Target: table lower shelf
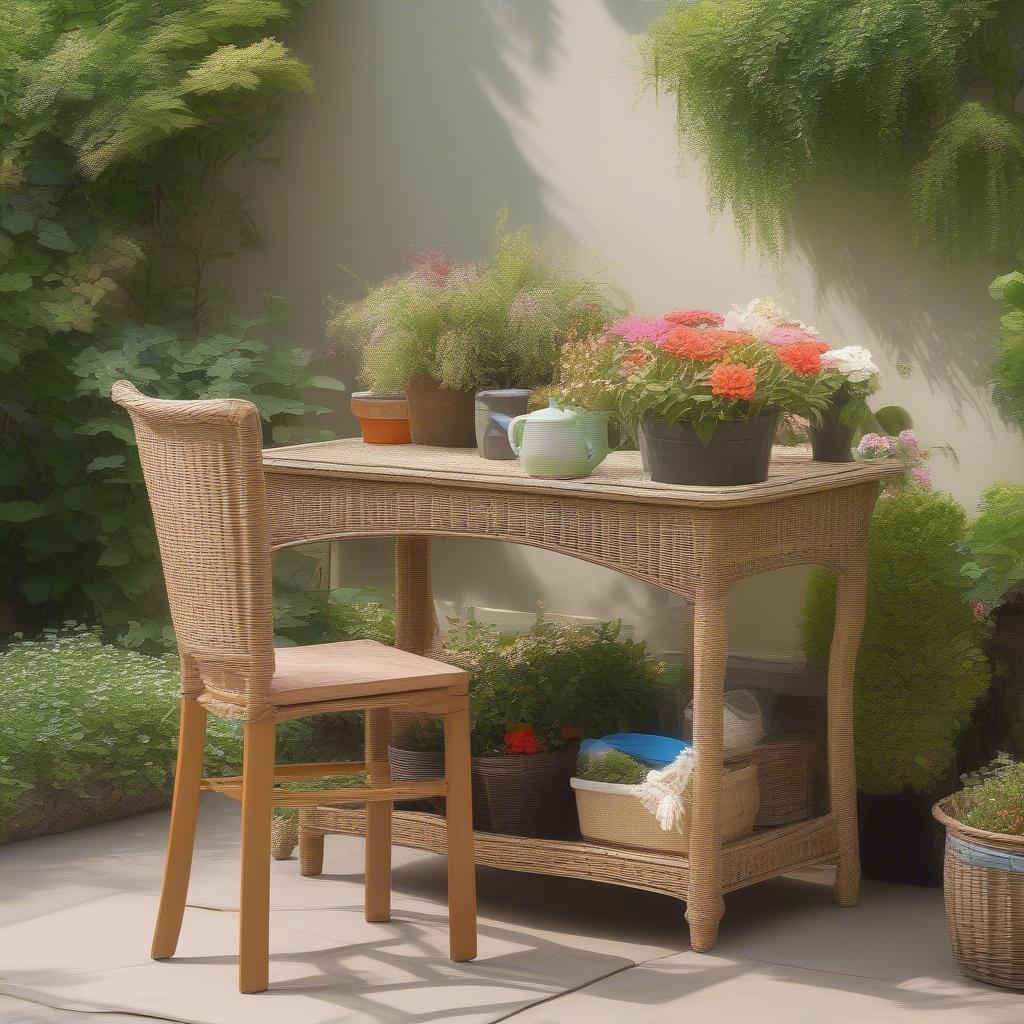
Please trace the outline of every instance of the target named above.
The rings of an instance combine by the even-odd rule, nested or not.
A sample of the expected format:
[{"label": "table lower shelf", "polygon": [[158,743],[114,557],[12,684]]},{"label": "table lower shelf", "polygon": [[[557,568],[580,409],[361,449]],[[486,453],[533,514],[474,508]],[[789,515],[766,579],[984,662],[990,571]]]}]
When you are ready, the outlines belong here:
[{"label": "table lower shelf", "polygon": [[[485,866],[602,882],[655,892],[686,900],[690,865],[686,856],[600,844],[583,839],[557,840],[537,839],[478,831],[474,833],[476,862]],[[762,831],[723,847],[722,892],[730,891],[803,867],[836,861],[835,825],[831,813],[788,826]],[[437,814],[413,811],[395,811],[393,819],[393,844],[443,854],[447,851],[445,819]],[[302,828],[321,834],[364,834],[366,812],[361,808],[319,807],[301,813]]]}]

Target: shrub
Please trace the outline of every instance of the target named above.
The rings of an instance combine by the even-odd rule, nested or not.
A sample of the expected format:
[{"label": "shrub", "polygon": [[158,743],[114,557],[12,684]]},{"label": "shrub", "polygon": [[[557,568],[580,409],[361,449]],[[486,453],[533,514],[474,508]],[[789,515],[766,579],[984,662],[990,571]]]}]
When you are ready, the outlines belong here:
[{"label": "shrub", "polygon": [[409,751],[422,752],[436,752],[444,749],[444,729],[442,720],[438,718],[427,718],[412,722],[399,736],[394,744],[397,748]]},{"label": "shrub", "polygon": [[966,548],[970,560],[962,570],[970,585],[967,595],[968,600],[974,602],[979,613],[987,613],[1001,605],[1024,584],[1024,485],[1009,483],[995,483],[982,492],[977,516],[970,526]]},{"label": "shrub", "polygon": [[622,638],[620,622],[610,622],[595,626],[540,621],[526,633],[505,637],[496,630],[474,623],[450,635],[438,657],[466,670],[469,674],[474,753],[503,752],[507,732],[528,725],[543,750],[557,748],[579,735],[594,737],[640,727],[648,720],[656,694],[656,681],[663,667],[647,654],[646,644]]},{"label": "shrub", "polygon": [[[871,524],[868,545],[868,594],[865,628],[856,670],[855,717],[859,789],[868,794],[896,793],[908,788],[921,792],[931,791],[954,768],[957,739],[990,678],[982,643],[982,631],[963,599],[960,574],[964,559],[959,549],[967,535],[965,511],[950,497],[937,492],[910,492],[878,500]],[[828,659],[835,614],[835,582],[833,574],[817,570],[812,576],[804,605],[803,640],[808,657],[819,662]]]},{"label": "shrub", "polygon": [[613,749],[596,755],[580,754],[577,766],[577,777],[584,780],[614,784],[635,785],[644,781],[650,769],[622,752]]},{"label": "shrub", "polygon": [[[0,819],[17,818],[56,789],[88,800],[95,785],[108,782],[128,795],[168,786],[173,779],[178,732],[179,678],[175,659],[154,657],[108,645],[96,634],[79,627],[70,631],[49,633],[39,640],[16,639],[0,657]],[[235,774],[241,766],[241,726],[211,715],[208,719],[205,771],[213,776]]]},{"label": "shrub", "polygon": [[1004,766],[979,785],[969,790],[967,805],[962,819],[965,824],[971,827],[1001,834],[1024,835],[1024,764]]},{"label": "shrub", "polygon": [[1003,312],[1000,320],[999,345],[999,356],[992,369],[993,396],[1004,413],[1014,421],[1020,430],[1024,432],[1024,273],[1018,270],[1002,276],[993,281],[989,290],[993,298],[1002,304]]},{"label": "shrub", "polygon": [[487,265],[460,265],[435,250],[416,254],[413,270],[369,290],[364,298],[352,304],[330,298],[329,337],[359,345],[363,352],[363,381],[377,391],[401,391],[415,378],[426,377],[447,388],[474,390],[490,387],[536,387],[551,382],[561,343],[587,336],[620,311],[605,286],[595,279],[575,277],[562,268],[550,268],[526,231],[507,231],[505,213],[498,220],[496,254]]}]

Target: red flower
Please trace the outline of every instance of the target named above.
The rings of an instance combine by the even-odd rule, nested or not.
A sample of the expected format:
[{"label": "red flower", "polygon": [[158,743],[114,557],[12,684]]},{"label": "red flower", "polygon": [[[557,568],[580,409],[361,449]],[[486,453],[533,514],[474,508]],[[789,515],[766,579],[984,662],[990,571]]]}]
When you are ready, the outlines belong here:
[{"label": "red flower", "polygon": [[621,359],[621,369],[624,374],[629,375],[636,373],[648,364],[652,357],[651,353],[643,349],[635,348],[626,352]]},{"label": "red flower", "polygon": [[829,346],[825,343],[809,341],[810,342],[794,342],[777,347],[776,352],[778,358],[796,373],[802,376],[814,376],[822,370],[822,353],[828,350]]},{"label": "red flower", "polygon": [[711,326],[717,327],[723,323],[724,317],[719,312],[696,309],[685,309],[672,311],[665,314],[662,319],[676,325],[692,327]]},{"label": "red flower", "polygon": [[712,392],[715,396],[724,398],[733,399],[752,400],[756,392],[756,371],[742,363],[718,365],[710,374],[710,381]]},{"label": "red flower", "polygon": [[712,337],[716,342],[724,348],[732,348],[737,346],[751,343],[755,340],[753,336],[747,332],[721,329],[710,329],[706,333]]},{"label": "red flower", "polygon": [[657,346],[675,357],[707,362],[717,361],[724,357],[728,348],[713,336],[717,332],[700,330],[692,327],[681,326],[674,329],[655,342]]},{"label": "red flower", "polygon": [[533,726],[528,723],[520,723],[506,730],[504,738],[504,753],[509,754],[531,754],[544,752],[546,748],[541,744],[534,731]]},{"label": "red flower", "polygon": [[567,741],[578,739],[581,737],[581,732],[580,728],[573,726],[566,726],[564,725],[559,728],[563,739]]}]

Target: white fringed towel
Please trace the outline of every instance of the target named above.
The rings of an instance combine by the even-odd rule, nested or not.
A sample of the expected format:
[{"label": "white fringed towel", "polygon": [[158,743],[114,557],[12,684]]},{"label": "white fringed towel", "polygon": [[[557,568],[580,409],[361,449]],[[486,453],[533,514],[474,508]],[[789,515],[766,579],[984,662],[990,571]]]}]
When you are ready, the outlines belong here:
[{"label": "white fringed towel", "polygon": [[663,769],[650,771],[645,780],[636,787],[636,795],[646,810],[656,817],[662,830],[682,833],[686,817],[684,795],[693,767],[693,748],[687,748],[681,752],[673,762]]}]

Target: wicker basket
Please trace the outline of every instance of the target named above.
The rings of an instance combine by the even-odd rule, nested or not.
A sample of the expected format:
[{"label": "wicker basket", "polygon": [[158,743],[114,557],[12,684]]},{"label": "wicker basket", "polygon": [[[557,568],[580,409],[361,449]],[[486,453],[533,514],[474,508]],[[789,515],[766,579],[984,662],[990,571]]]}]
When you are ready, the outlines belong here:
[{"label": "wicker basket", "polygon": [[560,838],[575,837],[580,833],[570,784],[576,765],[578,747],[572,745],[553,752],[525,755],[495,755],[473,756],[472,763],[473,812],[475,829],[512,835],[539,838]]},{"label": "wicker basket", "polygon": [[[687,823],[683,832],[663,831],[654,815],[646,810],[635,795],[636,786],[591,782],[573,777],[571,784],[575,793],[581,833],[589,839],[614,845],[684,854],[688,852],[689,833]],[[753,831],[759,803],[757,768],[753,764],[724,774],[722,788],[722,841],[727,842],[750,835]]]},{"label": "wicker basket", "polygon": [[961,793],[935,804],[934,817],[946,828],[945,877],[945,899],[948,927],[954,956],[961,974],[991,984],[1014,989],[1024,989],[1024,837],[997,834],[965,826],[957,817],[965,807]]},{"label": "wicker basket", "polygon": [[749,763],[757,766],[760,794],[760,808],[755,825],[757,830],[775,828],[811,818],[818,812],[820,747],[815,740],[804,736],[764,741],[753,748],[726,752],[726,767]]},{"label": "wicker basket", "polygon": [[[398,781],[424,781],[445,778],[445,763],[443,751],[412,751],[388,745],[388,758],[392,779]],[[434,797],[426,801],[443,814],[445,808],[445,799],[441,797]]]},{"label": "wicker basket", "polygon": [[298,841],[298,823],[297,816],[285,817],[274,815],[271,828],[271,854],[274,860],[286,860],[290,858]]}]

